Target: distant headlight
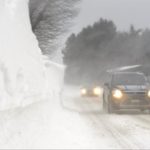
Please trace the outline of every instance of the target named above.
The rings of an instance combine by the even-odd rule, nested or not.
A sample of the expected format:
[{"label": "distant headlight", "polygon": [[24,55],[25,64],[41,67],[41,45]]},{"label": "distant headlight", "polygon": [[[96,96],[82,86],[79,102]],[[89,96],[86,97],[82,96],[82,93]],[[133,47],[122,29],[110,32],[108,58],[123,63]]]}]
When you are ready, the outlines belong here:
[{"label": "distant headlight", "polygon": [[102,92],[101,88],[99,87],[97,87],[93,89],[93,93],[98,96],[100,96],[100,95]]},{"label": "distant headlight", "polygon": [[121,90],[117,89],[113,91],[112,94],[114,98],[118,99],[122,99],[123,98],[123,94]]},{"label": "distant headlight", "polygon": [[81,93],[82,95],[86,95],[87,94],[87,90],[85,89],[81,89]]},{"label": "distant headlight", "polygon": [[150,89],[147,94],[150,99]]}]

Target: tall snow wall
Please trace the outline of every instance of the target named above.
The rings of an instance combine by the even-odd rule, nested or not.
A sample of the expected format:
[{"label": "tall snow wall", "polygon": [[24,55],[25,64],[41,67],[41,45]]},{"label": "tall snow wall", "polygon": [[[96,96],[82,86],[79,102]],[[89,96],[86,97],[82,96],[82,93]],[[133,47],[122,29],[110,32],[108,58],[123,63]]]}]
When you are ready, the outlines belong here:
[{"label": "tall snow wall", "polygon": [[[47,78],[49,78],[44,62],[42,54],[37,42],[36,38],[32,32],[29,17],[28,0],[0,0],[0,110],[3,110],[11,108],[25,105],[31,103],[40,99],[44,96],[47,88]],[[53,75],[49,80],[55,80]],[[47,69],[51,70],[56,65],[55,65],[52,67]]]}]

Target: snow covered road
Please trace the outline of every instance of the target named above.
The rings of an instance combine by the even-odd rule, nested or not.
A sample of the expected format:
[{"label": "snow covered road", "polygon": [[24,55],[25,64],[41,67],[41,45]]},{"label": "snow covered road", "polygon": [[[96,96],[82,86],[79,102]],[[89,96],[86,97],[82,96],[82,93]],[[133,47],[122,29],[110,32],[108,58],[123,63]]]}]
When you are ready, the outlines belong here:
[{"label": "snow covered road", "polygon": [[3,112],[0,112],[0,148],[37,148],[48,148],[57,149],[61,148],[66,149],[105,149],[145,149],[150,149],[150,118],[149,114],[131,114],[127,113],[123,114],[114,114],[110,115],[106,114],[102,111],[102,99],[86,98],[81,98],[79,95],[77,90],[73,90],[65,88],[66,90],[63,95],[60,102],[59,96],[50,97],[43,101],[35,103],[27,107]]},{"label": "snow covered road", "polygon": [[[75,95],[77,96],[73,98],[69,97],[64,99],[63,102],[64,108],[68,109],[68,111],[73,111],[79,114],[81,119],[83,120],[86,125],[86,129],[88,126],[88,131],[87,142],[84,143],[84,148],[102,148],[117,149],[115,148],[122,149],[149,149],[150,147],[150,118],[149,114],[141,114],[140,112],[136,111],[130,112],[126,111],[121,114],[115,114],[109,115],[104,113],[102,109],[102,99],[86,98],[82,98],[78,95]],[[78,136],[83,136],[82,134]]]}]

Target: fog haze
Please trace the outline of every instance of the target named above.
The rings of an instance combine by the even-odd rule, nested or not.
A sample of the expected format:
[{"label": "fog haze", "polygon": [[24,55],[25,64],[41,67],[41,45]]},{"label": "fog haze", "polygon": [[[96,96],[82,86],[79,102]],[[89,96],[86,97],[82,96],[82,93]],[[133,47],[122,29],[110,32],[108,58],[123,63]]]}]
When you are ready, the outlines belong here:
[{"label": "fog haze", "polygon": [[127,30],[131,24],[134,24],[136,28],[145,28],[150,27],[150,17],[149,13],[150,13],[149,7],[150,5],[150,1],[148,0],[83,0],[81,4],[80,5],[80,13],[76,20],[76,25],[74,28],[74,32],[78,32],[84,27],[95,22],[100,18],[105,18],[113,20],[117,26],[119,30]]}]

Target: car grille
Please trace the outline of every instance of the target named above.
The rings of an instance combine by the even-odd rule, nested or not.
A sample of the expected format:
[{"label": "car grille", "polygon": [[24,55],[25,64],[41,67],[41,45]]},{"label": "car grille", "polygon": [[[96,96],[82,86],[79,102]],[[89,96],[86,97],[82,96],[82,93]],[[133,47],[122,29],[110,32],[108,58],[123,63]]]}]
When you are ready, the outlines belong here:
[{"label": "car grille", "polygon": [[130,99],[130,98],[135,99],[140,99],[138,100],[146,98],[146,92],[125,92],[126,97]]},{"label": "car grille", "polygon": [[125,97],[124,105],[125,104],[130,105],[134,104],[132,105],[140,105],[138,106],[142,105],[146,105],[150,102],[146,100],[148,100],[148,99],[146,95],[146,92],[141,91],[133,92],[129,91],[131,92],[126,91],[125,93],[124,91]]}]

